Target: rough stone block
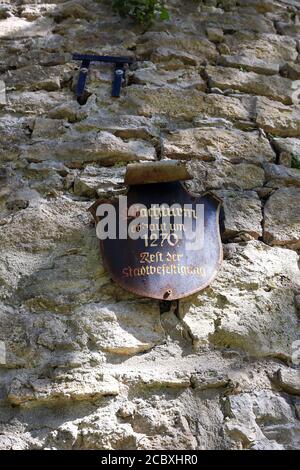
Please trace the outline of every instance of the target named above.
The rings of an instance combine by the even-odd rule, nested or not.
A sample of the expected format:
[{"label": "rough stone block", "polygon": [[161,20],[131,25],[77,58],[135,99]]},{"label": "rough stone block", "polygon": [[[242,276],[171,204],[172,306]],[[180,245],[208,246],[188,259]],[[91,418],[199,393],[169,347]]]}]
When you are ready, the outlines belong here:
[{"label": "rough stone block", "polygon": [[160,114],[176,118],[191,120],[198,115],[206,116],[223,117],[232,120],[247,120],[249,117],[249,113],[238,98],[229,97],[213,94],[206,95],[196,90],[179,90],[173,89],[142,86],[135,85],[126,89],[126,98],[131,105],[141,114],[147,117]]},{"label": "rough stone block", "polygon": [[300,107],[296,105],[292,106],[287,106],[281,103],[272,101],[264,97],[257,97],[256,116],[256,121],[259,126],[266,131],[276,136],[289,137],[295,137],[300,136]]},{"label": "rough stone block", "polygon": [[256,72],[257,74],[270,75],[274,75],[279,73],[280,67],[279,63],[272,63],[274,62],[268,63],[263,59],[259,59],[255,57],[251,57],[240,55],[221,55],[219,61],[220,65],[228,67],[232,67],[241,69],[245,71]]},{"label": "rough stone block", "polygon": [[201,128],[185,129],[166,136],[162,141],[162,150],[164,158],[190,159],[195,158],[207,161],[220,159],[224,157],[235,163],[247,162],[252,163],[257,163],[265,160],[272,161],[276,158],[268,140],[260,135],[256,132],[245,132],[233,129],[231,130],[209,127],[203,127]]},{"label": "rough stone block", "polygon": [[279,188],[283,186],[289,186],[300,187],[300,169],[292,168],[287,168],[286,166],[282,165],[269,164],[265,164],[264,166],[266,178],[266,187]]},{"label": "rough stone block", "polygon": [[[180,312],[184,323],[188,324],[190,333],[195,342],[195,347],[208,342],[216,347],[230,348],[234,350],[243,351],[253,356],[267,357],[271,355],[277,357],[291,358],[293,353],[293,342],[299,339],[299,335],[296,325],[298,320],[295,307],[293,290],[299,289],[300,279],[297,263],[298,257],[294,251],[276,247],[270,247],[260,241],[251,241],[247,243],[225,245],[225,259],[218,277],[207,289],[189,299],[182,299]],[[280,276],[283,271],[286,277]]]},{"label": "rough stone block", "polygon": [[288,61],[295,61],[297,57],[296,43],[295,39],[285,36],[274,34],[270,30],[264,34],[259,33],[253,34],[246,29],[231,35],[226,35],[226,43],[230,50],[230,55],[241,55],[246,56],[250,59],[251,58],[263,60],[267,63],[277,63],[283,65]]},{"label": "rough stone block", "polygon": [[300,164],[300,139],[292,138],[274,138],[273,143],[276,150],[279,154],[280,163],[288,167],[294,167],[299,168]]},{"label": "rough stone block", "polygon": [[259,188],[263,186],[265,177],[264,170],[256,164],[242,163],[232,164],[225,159],[209,162],[203,162],[195,160],[191,161],[188,165],[191,173],[194,177],[194,179],[187,182],[188,187],[193,191],[199,193],[208,190],[222,189],[245,190],[249,190]]},{"label": "rough stone block", "polygon": [[279,101],[285,104],[292,104],[293,102],[292,98],[293,90],[292,86],[293,82],[289,79],[277,76],[268,77],[252,72],[244,72],[228,67],[218,67],[208,66],[206,69],[206,73],[211,87],[216,87],[225,90],[231,89],[255,95],[265,96],[274,100]]},{"label": "rough stone block", "polygon": [[118,162],[123,162],[143,160],[154,160],[156,156],[156,152],[154,146],[147,142],[140,140],[130,140],[126,142],[110,133],[103,131],[97,132],[91,132],[87,133],[82,137],[78,135],[74,136],[72,134],[68,135],[68,139],[58,142],[55,140],[50,140],[38,142],[23,148],[23,157],[30,161],[35,162],[54,159],[64,162],[73,167],[82,167],[85,163],[98,161],[105,165],[110,166]]},{"label": "rough stone block", "polygon": [[74,185],[74,194],[86,197],[95,197],[99,196],[104,197],[120,194],[126,190],[124,185],[125,167],[121,168],[112,168],[108,169],[95,167],[89,165],[75,178]]},{"label": "rough stone block", "polygon": [[224,214],[225,217],[224,222],[224,231],[222,235],[224,240],[234,239],[237,236],[245,233],[256,239],[262,235],[262,211],[260,199],[254,191],[247,191],[241,192],[226,190],[216,192],[223,202]]},{"label": "rough stone block", "polygon": [[299,249],[300,245],[300,188],[290,188],[280,188],[272,194],[266,203],[264,209],[264,241],[271,245],[282,245],[292,249]]},{"label": "rough stone block", "polygon": [[298,370],[293,369],[281,368],[278,372],[278,376],[279,382],[284,391],[291,394],[300,395],[300,371]]}]

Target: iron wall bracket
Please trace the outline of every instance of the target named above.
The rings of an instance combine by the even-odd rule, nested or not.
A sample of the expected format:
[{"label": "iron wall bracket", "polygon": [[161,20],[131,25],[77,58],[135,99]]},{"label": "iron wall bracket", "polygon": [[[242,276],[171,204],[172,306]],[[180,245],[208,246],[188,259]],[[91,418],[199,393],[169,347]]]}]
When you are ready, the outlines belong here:
[{"label": "iron wall bracket", "polygon": [[126,66],[132,64],[135,60],[133,58],[124,56],[102,56],[98,55],[78,54],[76,53],[72,55],[73,60],[81,61],[79,76],[76,88],[77,101],[81,104],[85,104],[85,89],[86,81],[89,69],[91,62],[98,62],[111,63],[115,64],[114,76],[112,86],[112,97],[119,97],[120,95],[122,84],[124,83]]}]

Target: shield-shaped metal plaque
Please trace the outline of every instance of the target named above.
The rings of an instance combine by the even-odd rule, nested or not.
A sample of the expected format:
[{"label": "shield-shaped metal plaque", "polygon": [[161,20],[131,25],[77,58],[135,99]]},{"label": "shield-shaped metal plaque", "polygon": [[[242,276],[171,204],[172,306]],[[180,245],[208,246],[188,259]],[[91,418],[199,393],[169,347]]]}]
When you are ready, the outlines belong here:
[{"label": "shield-shaped metal plaque", "polygon": [[[101,250],[104,264],[112,279],[126,289],[142,296],[165,300],[179,299],[194,293],[206,287],[216,275],[222,261],[222,247],[219,226],[220,199],[209,193],[199,196],[189,193],[180,182],[146,184],[130,186],[127,195],[127,210],[120,209],[118,199],[110,202],[115,207],[116,215],[116,231],[118,235],[123,224],[122,234],[124,238],[124,224],[129,233],[136,226],[136,231],[141,230],[141,212],[149,217],[147,227],[144,223],[143,230],[149,234],[142,238],[133,239],[128,235],[125,239],[118,236],[114,239],[108,238],[100,241]],[[97,200],[90,209],[97,223],[102,219],[96,215],[98,207],[107,201]],[[178,230],[184,225],[180,225],[180,215],[186,222],[181,238],[177,236]],[[167,225],[163,225],[165,216],[170,216],[169,234],[166,234]],[[170,207],[168,211],[160,211],[161,207]],[[128,212],[128,207],[134,207],[135,212]],[[153,232],[149,235],[150,228]]]}]

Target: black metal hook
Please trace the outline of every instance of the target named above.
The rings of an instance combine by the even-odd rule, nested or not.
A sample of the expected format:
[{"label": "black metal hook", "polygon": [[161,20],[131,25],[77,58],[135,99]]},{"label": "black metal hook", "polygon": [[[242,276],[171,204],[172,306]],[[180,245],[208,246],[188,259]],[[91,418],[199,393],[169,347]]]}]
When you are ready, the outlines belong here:
[{"label": "black metal hook", "polygon": [[81,65],[79,75],[76,91],[77,101],[81,104],[85,104],[85,88],[87,76],[91,62],[100,62],[111,63],[115,64],[114,77],[112,85],[112,97],[119,97],[120,95],[122,84],[125,78],[125,66],[133,63],[134,59],[130,57],[122,56],[106,56],[82,54],[73,54],[72,59],[81,61]]}]

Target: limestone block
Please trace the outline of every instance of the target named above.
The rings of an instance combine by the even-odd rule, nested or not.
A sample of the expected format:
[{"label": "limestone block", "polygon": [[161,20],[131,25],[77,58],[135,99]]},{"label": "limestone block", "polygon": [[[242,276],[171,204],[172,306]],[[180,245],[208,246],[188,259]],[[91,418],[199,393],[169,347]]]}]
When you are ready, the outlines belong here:
[{"label": "limestone block", "polygon": [[162,143],[163,156],[167,158],[188,159],[195,158],[206,161],[215,160],[225,157],[232,162],[236,163],[243,162],[256,163],[265,160],[270,161],[274,160],[275,155],[268,140],[262,136],[259,136],[257,132],[245,132],[237,130],[231,130],[209,127],[201,127],[203,128],[186,129],[175,132],[163,138]]},{"label": "limestone block", "polygon": [[232,239],[240,233],[245,233],[256,239],[262,235],[262,228],[261,224],[262,220],[262,209],[260,200],[255,191],[248,191],[240,192],[227,190],[217,191],[216,193],[223,201],[224,214],[225,218],[224,223],[224,228],[223,239]]},{"label": "limestone block", "polygon": [[271,99],[287,104],[293,104],[292,96],[293,92],[292,86],[293,82],[286,78],[275,76],[268,77],[252,72],[236,71],[238,70],[228,67],[219,67],[207,66],[206,71],[209,81],[211,87],[216,87],[223,90],[232,89],[251,94],[265,96]]},{"label": "limestone block", "polygon": [[187,184],[191,191],[200,193],[206,190],[224,189],[241,190],[249,190],[262,187],[264,183],[265,176],[263,168],[255,164],[245,163],[232,164],[225,159],[209,162],[204,162],[193,160],[188,163],[189,168],[191,173],[194,177],[194,179],[187,183]]},{"label": "limestone block", "polygon": [[72,76],[72,71],[65,66],[57,66],[45,68],[39,65],[29,65],[16,70],[9,70],[3,77],[7,85],[10,90],[22,90],[35,91],[39,90],[54,91],[59,90],[63,84],[70,80]]},{"label": "limestone block", "polygon": [[74,320],[82,331],[83,339],[86,335],[100,350],[123,355],[129,355],[148,350],[163,341],[164,337],[164,333],[159,320],[159,313],[158,306],[150,303],[133,302],[127,303],[123,302],[118,304],[100,303],[90,304],[76,310]]},{"label": "limestone block", "polygon": [[289,137],[295,137],[300,136],[300,107],[297,105],[291,106],[287,106],[281,103],[272,101],[264,97],[257,97],[256,116],[256,121],[259,126],[266,131],[276,136]]},{"label": "limestone block", "polygon": [[291,187],[287,188],[280,188],[272,194],[266,203],[264,209],[264,238],[265,242],[271,245],[281,245],[286,246],[292,249],[298,249],[300,245],[300,189]]},{"label": "limestone block", "polygon": [[241,55],[225,55],[225,54],[220,57],[219,61],[220,65],[242,69],[244,71],[250,71],[254,72],[258,74],[269,75],[274,75],[279,73],[280,67],[280,63],[267,62],[263,59],[259,59],[255,57],[250,57],[246,55],[245,56]]},{"label": "limestone block", "polygon": [[55,140],[48,140],[44,142],[38,142],[24,148],[23,157],[31,161],[36,162],[55,159],[67,163],[71,166],[78,167],[82,167],[84,163],[99,161],[104,165],[112,165],[118,162],[125,162],[139,160],[154,160],[156,156],[156,152],[154,146],[147,142],[140,140],[130,140],[127,142],[109,132],[101,131],[99,132],[90,132],[83,135],[82,137],[78,135],[74,136],[70,133],[65,141],[58,142]]},{"label": "limestone block", "polygon": [[289,167],[293,166],[297,168],[300,163],[300,140],[296,138],[274,138],[273,140],[274,146],[279,154],[279,159],[281,164]]},{"label": "limestone block", "polygon": [[177,118],[183,118],[190,120],[198,115],[206,116],[223,117],[232,120],[246,120],[250,117],[248,112],[239,99],[215,94],[206,95],[196,90],[182,90],[152,87],[148,86],[134,85],[126,89],[126,98],[137,110],[142,115],[148,117],[159,114]]},{"label": "limestone block", "polygon": [[254,34],[245,28],[244,32],[242,29],[238,32],[234,34],[226,36],[226,43],[228,46],[232,55],[240,55],[250,57],[248,58],[260,59],[267,63],[277,63],[283,65],[288,61],[295,61],[297,57],[296,43],[295,39],[284,35],[273,34],[270,29],[265,33],[258,33]]},{"label": "limestone block", "polygon": [[[202,37],[198,35],[190,35],[182,33],[177,30],[173,35],[168,32],[147,32],[138,40],[136,52],[139,59],[146,60],[150,59],[153,61],[170,60],[170,54],[179,54],[179,60],[181,55],[180,63],[182,60],[186,60],[190,63],[200,63],[207,59],[214,59],[217,55],[217,51],[215,45],[204,36]],[[162,49],[169,50],[168,54],[164,54]],[[158,48],[161,52],[157,52]]]},{"label": "limestone block", "polygon": [[50,33],[53,23],[49,18],[41,17],[34,22],[28,21],[22,18],[10,16],[6,19],[1,21],[1,26],[0,39],[16,39],[25,37],[46,36]]},{"label": "limestone block", "polygon": [[83,171],[75,178],[74,185],[74,194],[87,197],[95,197],[99,196],[104,197],[116,195],[120,194],[126,190],[124,185],[125,167],[121,168],[112,168],[108,169],[104,168],[99,168],[87,165]]},{"label": "limestone block", "polygon": [[266,186],[274,188],[279,188],[282,186],[289,186],[300,187],[300,169],[294,168],[287,168],[286,166],[282,165],[269,164],[265,164],[264,166],[266,178]]},{"label": "limestone block", "polygon": [[278,372],[278,376],[279,382],[284,391],[291,394],[300,395],[300,371],[295,369],[280,368]]},{"label": "limestone block", "polygon": [[[276,247],[270,247],[260,241],[251,241],[247,243],[225,245],[225,259],[216,280],[205,290],[190,299],[182,299],[180,313],[183,322],[188,326],[196,348],[208,342],[217,347],[229,348],[245,352],[255,357],[266,357],[270,356],[291,358],[293,351],[293,342],[299,340],[299,333],[296,326],[298,320],[294,300],[293,290],[299,289],[300,279],[297,263],[298,256],[295,252]],[[280,275],[285,272],[285,279]],[[205,327],[210,324],[210,328]]]}]

